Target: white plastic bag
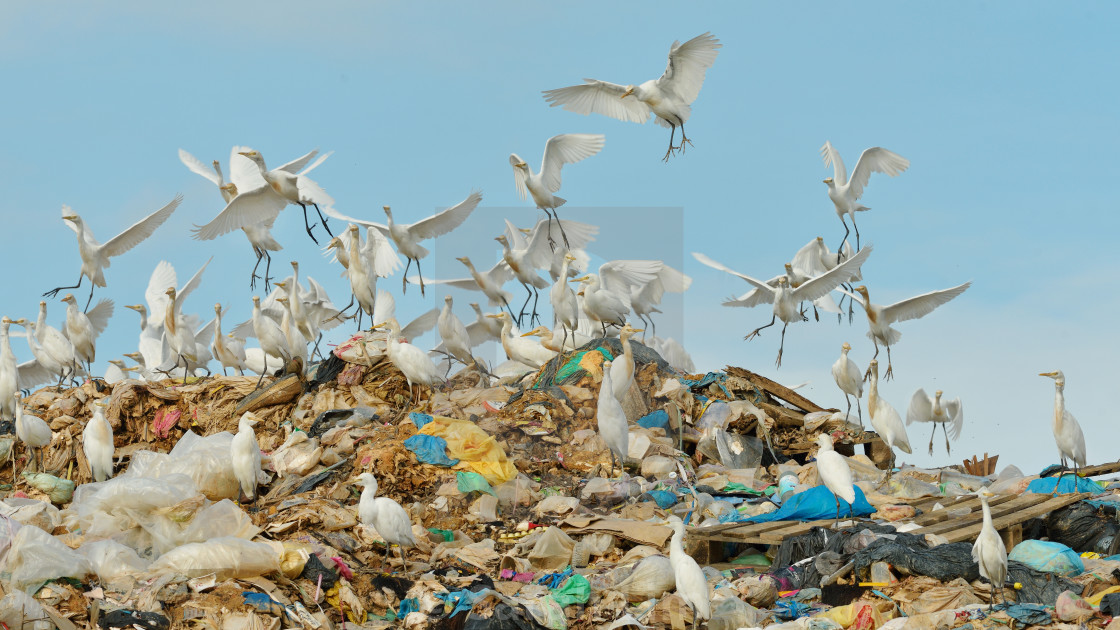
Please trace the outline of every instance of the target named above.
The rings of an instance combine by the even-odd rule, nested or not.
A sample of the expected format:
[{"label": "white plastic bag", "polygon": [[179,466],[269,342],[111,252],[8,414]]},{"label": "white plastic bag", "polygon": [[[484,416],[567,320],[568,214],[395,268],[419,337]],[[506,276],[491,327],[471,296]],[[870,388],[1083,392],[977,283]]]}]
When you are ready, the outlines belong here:
[{"label": "white plastic bag", "polygon": [[673,591],[676,585],[673,570],[668,557],[661,555],[653,555],[645,558],[638,562],[628,576],[613,589],[625,594],[630,602],[644,601],[653,598],[660,598],[664,593]]},{"label": "white plastic bag", "polygon": [[150,566],[150,573],[171,572],[193,578],[214,574],[217,580],[252,578],[279,571],[279,556],[272,546],[235,537],[222,537],[205,542],[185,544],[164,554]]},{"label": "white plastic bag", "polygon": [[86,558],[90,565],[92,570],[102,582],[108,582],[120,577],[139,575],[146,571],[150,563],[140,558],[134,550],[110,539],[83,544],[76,552]]},{"label": "white plastic bag", "polygon": [[51,630],[55,627],[44,609],[34,598],[20,590],[15,590],[6,594],[0,601],[0,621],[10,628],[26,630]]},{"label": "white plastic bag", "polygon": [[167,455],[146,451],[139,451],[133,455],[129,466],[123,475],[153,478],[159,478],[178,473],[187,475],[193,479],[202,493],[210,499],[216,501],[226,498],[234,499],[238,497],[239,485],[235,477],[229,453],[233,435],[225,431],[202,437],[188,430]]},{"label": "white plastic bag", "polygon": [[9,585],[14,589],[36,589],[48,580],[66,577],[81,579],[91,572],[90,564],[85,558],[49,534],[36,527],[22,527],[16,534],[8,555],[7,569],[11,574]]},{"label": "white plastic bag", "polygon": [[288,475],[303,476],[310,472],[319,462],[322,455],[322,449],[317,438],[311,438],[304,431],[292,431],[283,444],[273,452],[272,459],[273,467],[279,478]]}]

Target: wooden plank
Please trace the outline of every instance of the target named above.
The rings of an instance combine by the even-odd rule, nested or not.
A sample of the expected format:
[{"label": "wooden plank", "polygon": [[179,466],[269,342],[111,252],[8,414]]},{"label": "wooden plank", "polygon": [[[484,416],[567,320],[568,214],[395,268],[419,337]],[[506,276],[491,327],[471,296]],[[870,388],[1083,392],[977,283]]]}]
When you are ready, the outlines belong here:
[{"label": "wooden plank", "polygon": [[[1053,511],[1092,496],[1089,492],[1081,494],[1067,494],[1049,498],[1043,502],[1032,507],[996,518],[993,515],[993,526],[998,530],[1006,529],[1012,525],[1047,514]],[[960,542],[975,539],[979,534],[983,523],[978,523],[954,531],[945,536],[950,542]],[[1050,495],[1037,495],[1047,497]],[[919,533],[919,530],[913,533]]]},{"label": "wooden plank", "polygon": [[835,412],[839,409],[827,409],[823,408],[790,389],[770,379],[745,369],[733,366],[727,366],[726,374],[744,378],[771,395],[788,403],[807,413],[811,412],[826,411]]},{"label": "wooden plank", "polygon": [[1081,470],[1082,476],[1089,477],[1115,473],[1120,473],[1120,461],[1114,462],[1083,468]]},{"label": "wooden plank", "polygon": [[[913,532],[918,535],[935,534],[947,536],[957,530],[981,523],[983,517],[981,509],[975,509],[966,516],[943,521],[927,526]],[[1040,499],[1035,495],[1024,495],[991,507],[993,519],[1012,514],[1020,513],[1043,502],[1047,499]]]},{"label": "wooden plank", "polygon": [[[979,497],[971,497],[964,500],[944,505],[944,510],[932,510],[914,518],[913,522],[924,527],[931,526],[952,520],[958,519],[963,517],[954,517],[949,514],[950,510],[957,510],[963,507],[968,507],[972,514],[979,514],[980,502]],[[1003,495],[992,498],[988,503],[994,508],[1002,504],[1016,499],[1018,495]]]}]

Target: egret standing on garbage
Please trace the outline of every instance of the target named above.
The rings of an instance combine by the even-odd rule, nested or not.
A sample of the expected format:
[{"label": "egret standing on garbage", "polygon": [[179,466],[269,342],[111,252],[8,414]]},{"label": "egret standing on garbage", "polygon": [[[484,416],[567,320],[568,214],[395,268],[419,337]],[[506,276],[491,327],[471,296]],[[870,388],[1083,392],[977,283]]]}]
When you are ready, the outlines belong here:
[{"label": "egret standing on garbage", "polygon": [[[42,467],[42,448],[48,446],[52,440],[52,432],[49,425],[39,417],[31,415],[24,414],[19,394],[14,394],[15,409],[15,429],[17,438],[25,444],[32,453],[32,457],[37,463],[36,470],[40,471]],[[40,449],[36,460],[35,449]]]},{"label": "egret standing on garbage", "polygon": [[413,384],[421,385],[430,387],[434,384],[443,380],[436,366],[425,351],[410,343],[400,341],[400,326],[396,319],[390,318],[385,322],[377,324],[371,328],[388,328],[386,353],[390,361],[405,377],[409,387],[411,401]]},{"label": "egret standing on garbage", "polygon": [[[545,211],[548,217],[547,242],[554,247],[555,241],[551,231],[553,217],[557,221],[566,248],[572,248],[563,226],[560,222],[555,209],[565,204],[567,200],[553,195],[561,188],[561,170],[564,164],[577,162],[597,154],[604,146],[605,136],[598,134],[563,134],[554,136],[547,141],[539,173],[533,173],[526,161],[516,154],[510,154],[509,161],[515,173],[515,186],[520,199],[525,199],[530,194],[538,208]],[[576,247],[584,246],[577,243]]]},{"label": "egret standing on garbage", "polygon": [[348,482],[363,487],[358,508],[358,516],[361,523],[373,527],[386,542],[386,565],[388,565],[391,544],[399,545],[404,572],[407,572],[406,547],[414,547],[418,543],[412,531],[412,523],[407,513],[399,503],[388,497],[375,497],[379,486],[374,476],[367,472]]},{"label": "egret standing on garbage", "polygon": [[240,419],[238,432],[230,442],[230,451],[232,467],[240,488],[239,502],[242,496],[250,502],[255,501],[257,494],[257,477],[261,467],[261,453],[254,428],[258,421],[251,412],[245,412]]},{"label": "egret standing on garbage", "polygon": [[842,346],[842,354],[832,367],[832,374],[837,385],[845,394],[847,405],[847,411],[846,416],[850,414],[850,396],[854,396],[857,401],[857,410],[861,428],[863,429],[861,405],[861,399],[863,392],[863,376],[854,362],[848,356],[851,346],[846,341]]},{"label": "egret standing on garbage", "polygon": [[896,176],[907,169],[910,163],[907,159],[881,147],[873,147],[865,150],[861,155],[849,180],[845,166],[838,152],[827,140],[820,150],[826,167],[832,165],[835,175],[822,181],[828,186],[828,195],[834,204],[836,212],[845,227],[845,235],[841,245],[841,250],[847,240],[849,229],[845,220],[845,215],[850,217],[857,236],[857,251],[859,248],[859,233],[855,218],[855,212],[871,210],[870,208],[856,203],[860,198],[872,172],[884,173],[892,177]]},{"label": "egret standing on garbage", "polygon": [[615,398],[620,402],[625,399],[634,381],[635,367],[635,362],[630,338],[634,333],[643,332],[643,329],[635,329],[627,322],[620,331],[620,340],[623,352],[614,358],[611,364],[610,377]]},{"label": "egret standing on garbage", "polygon": [[823,484],[835,496],[837,515],[836,528],[839,529],[840,513],[840,500],[843,499],[849,506],[849,513],[850,517],[854,516],[853,507],[856,496],[854,488],[852,474],[845,458],[834,450],[832,437],[826,433],[822,433],[818,438],[819,450],[816,456],[816,463],[818,475]]},{"label": "egret standing on garbage", "polygon": [[109,299],[101,299],[98,305],[87,313],[83,313],[77,306],[77,302],[73,295],[69,293],[61,300],[68,304],[64,331],[74,347],[77,360],[85,365],[88,374],[92,374],[92,362],[95,358],[96,348],[96,338],[105,329],[114,309],[114,302]]},{"label": "egret standing on garbage", "polygon": [[83,450],[95,482],[102,482],[113,476],[114,435],[111,425],[104,414],[105,402],[95,401],[93,414],[83,430]]},{"label": "egret standing on garbage", "polygon": [[[1052,428],[1056,444],[1058,447],[1063,469],[1067,467],[1067,458],[1073,461],[1075,474],[1079,475],[1079,469],[1085,466],[1087,461],[1085,437],[1075,417],[1065,409],[1064,392],[1065,379],[1062,370],[1039,374],[1051,378],[1055,381],[1055,404]],[[1061,473],[1059,473],[1058,481],[1060,485]]]},{"label": "egret standing on garbage", "polygon": [[697,628],[700,619],[711,620],[711,606],[708,585],[705,575],[696,561],[683,550],[683,541],[685,530],[683,522],[678,516],[673,515],[666,520],[673,533],[670,543],[669,561],[674,573],[677,594],[693,609],[693,629]]},{"label": "egret standing on garbage", "polygon": [[947,454],[950,450],[950,436],[946,427],[951,424],[953,429],[952,440],[959,439],[963,422],[963,406],[959,398],[942,402],[943,390],[936,390],[935,397],[931,397],[920,387],[913,395],[908,409],[906,422],[907,426],[914,422],[933,422],[933,429],[929,446],[929,454],[933,455],[933,439],[938,423],[942,426],[945,435]]},{"label": "egret standing on garbage", "polygon": [[888,479],[893,471],[895,464],[894,447],[908,454],[912,454],[906,431],[899,414],[888,402],[878,396],[878,360],[872,359],[869,366],[870,374],[868,398],[872,426],[881,439],[885,442],[890,450],[890,468],[888,472]]},{"label": "egret standing on garbage", "polygon": [[629,429],[626,416],[620,402],[615,396],[611,378],[612,364],[609,360],[602,363],[603,374],[597,402],[596,416],[599,433],[611,452],[611,470],[613,474],[615,455],[618,457],[620,470],[624,472],[624,463],[628,448]]},{"label": "egret standing on garbage", "polygon": [[991,588],[989,611],[991,611],[994,603],[997,586],[1001,594],[1008,570],[1008,559],[1005,544],[993,524],[988,499],[991,493],[987,488],[983,488],[977,493],[981,501],[983,516],[982,528],[972,548],[972,559],[978,563],[980,575],[989,581]]},{"label": "egret standing on garbage", "polygon": [[[691,112],[691,104],[697,97],[705,78],[706,70],[712,66],[722,44],[708,32],[682,43],[675,41],[671,47],[667,68],[659,79],[646,81],[639,85],[620,85],[593,79],[585,79],[585,84],[544,91],[545,98],[553,107],[559,106],[579,114],[597,113],[621,120],[644,124],[652,112],[657,123],[671,129],[669,148],[664,157],[665,162],[677,150],[684,150],[685,143],[691,144],[683,130]],[[673,144],[677,126],[681,129],[682,139],[679,147]]]}]

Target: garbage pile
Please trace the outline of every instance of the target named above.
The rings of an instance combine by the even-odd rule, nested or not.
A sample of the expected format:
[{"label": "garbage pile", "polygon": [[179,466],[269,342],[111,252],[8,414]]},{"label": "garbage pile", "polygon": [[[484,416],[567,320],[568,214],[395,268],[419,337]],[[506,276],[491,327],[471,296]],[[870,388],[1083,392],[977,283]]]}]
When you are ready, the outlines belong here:
[{"label": "garbage pile", "polygon": [[[1120,606],[1120,528],[1115,491],[1084,478],[1027,476],[1012,467],[988,478],[964,474],[960,468],[881,470],[888,458],[878,439],[840,411],[821,408],[786,387],[745,369],[684,375],[634,340],[635,382],[621,403],[631,425],[625,472],[608,477],[609,450],[596,430],[595,411],[604,364],[621,352],[617,339],[598,339],[527,374],[505,376],[497,383],[472,369],[461,372],[446,387],[416,388],[370,344],[350,344],[303,373],[268,379],[258,391],[255,378],[214,376],[188,382],[92,381],[72,389],[43,388],[24,399],[25,410],[49,423],[53,435],[41,463],[12,435],[0,436],[3,460],[0,508],[0,620],[10,628],[276,629],[281,628],[684,628],[694,624],[695,610],[680,594],[670,559],[671,515],[690,525],[682,549],[702,566],[711,605],[707,628],[933,628],[1063,624],[1108,625]],[[1004,513],[1011,550],[1005,602],[989,610],[990,591],[971,556],[971,539],[951,542],[952,530],[922,534],[923,522],[963,523],[975,513],[969,501],[981,487],[1013,499],[1059,492],[1071,498],[1060,507],[1022,522]],[[857,482],[857,499],[838,527],[798,525],[835,516],[833,495],[817,482],[814,439],[823,432],[833,435]],[[371,472],[381,495],[403,506],[415,544],[397,548],[360,516],[357,476]],[[115,477],[95,483],[82,447],[82,429],[94,412],[100,402],[115,434]],[[239,422],[248,413],[263,457],[254,498],[245,496],[230,453]],[[794,528],[771,544],[736,542],[737,527]]]}]

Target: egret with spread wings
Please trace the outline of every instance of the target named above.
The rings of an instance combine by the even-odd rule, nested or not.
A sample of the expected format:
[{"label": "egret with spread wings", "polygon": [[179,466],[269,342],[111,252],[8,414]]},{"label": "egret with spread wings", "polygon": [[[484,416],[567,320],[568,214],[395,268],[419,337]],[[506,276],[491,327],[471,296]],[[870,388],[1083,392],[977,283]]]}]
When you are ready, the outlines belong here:
[{"label": "egret with spread wings", "polygon": [[[555,209],[565,204],[566,200],[555,195],[561,187],[561,171],[564,164],[578,162],[596,154],[601,150],[605,142],[605,136],[596,134],[562,134],[550,138],[546,143],[540,171],[534,174],[526,161],[517,154],[511,154],[509,159],[514,171],[516,188],[520,199],[524,200],[530,194],[538,208],[544,210],[548,216],[549,224],[546,234],[549,244],[554,246],[554,239],[551,233],[551,222],[554,217],[560,221]],[[559,224],[561,235],[568,249],[581,246],[572,246],[565,232],[563,224]]]},{"label": "egret with spread wings", "polygon": [[835,176],[822,180],[828,187],[828,195],[834,204],[836,212],[845,227],[845,235],[841,247],[848,241],[849,229],[844,218],[846,214],[851,218],[857,239],[857,249],[859,249],[859,233],[855,218],[855,212],[871,209],[856,202],[861,198],[872,172],[884,173],[892,177],[896,176],[907,169],[910,163],[907,159],[881,147],[874,147],[864,150],[857,162],[849,179],[844,163],[838,153],[827,140],[820,151],[826,167],[832,165]]}]

